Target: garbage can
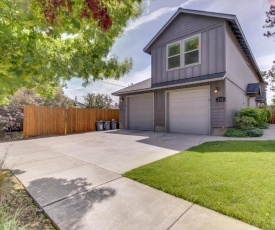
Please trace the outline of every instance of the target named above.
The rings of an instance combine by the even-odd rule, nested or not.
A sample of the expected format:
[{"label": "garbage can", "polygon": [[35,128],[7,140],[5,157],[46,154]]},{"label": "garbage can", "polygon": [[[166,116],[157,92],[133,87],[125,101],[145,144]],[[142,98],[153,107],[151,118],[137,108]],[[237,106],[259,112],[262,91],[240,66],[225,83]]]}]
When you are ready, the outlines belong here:
[{"label": "garbage can", "polygon": [[96,121],[96,130],[99,131],[103,131],[104,130],[103,125],[103,121]]},{"label": "garbage can", "polygon": [[104,130],[110,130],[110,121],[104,121],[103,124]]},{"label": "garbage can", "polygon": [[111,122],[111,129],[113,130],[117,129],[117,121],[113,120]]}]

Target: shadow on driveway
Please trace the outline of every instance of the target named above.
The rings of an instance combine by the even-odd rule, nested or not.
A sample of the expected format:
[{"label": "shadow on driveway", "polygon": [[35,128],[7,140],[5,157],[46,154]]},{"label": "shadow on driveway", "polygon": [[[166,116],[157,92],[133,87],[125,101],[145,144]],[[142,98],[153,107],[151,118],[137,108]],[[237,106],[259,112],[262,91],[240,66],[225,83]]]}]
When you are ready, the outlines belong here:
[{"label": "shadow on driveway", "polygon": [[[82,178],[78,178],[73,180],[60,179],[54,178],[43,178],[32,181],[27,187],[28,192],[33,196],[36,197],[36,201],[42,206],[45,211],[55,223],[58,223],[58,226],[64,229],[77,229],[81,228],[80,223],[81,223],[80,219],[84,217],[86,213],[92,209],[95,203],[100,203],[116,195],[116,191],[113,189],[108,187],[94,188],[89,190],[86,188],[92,184],[88,183],[86,179]],[[51,199],[52,202],[48,203]]]}]

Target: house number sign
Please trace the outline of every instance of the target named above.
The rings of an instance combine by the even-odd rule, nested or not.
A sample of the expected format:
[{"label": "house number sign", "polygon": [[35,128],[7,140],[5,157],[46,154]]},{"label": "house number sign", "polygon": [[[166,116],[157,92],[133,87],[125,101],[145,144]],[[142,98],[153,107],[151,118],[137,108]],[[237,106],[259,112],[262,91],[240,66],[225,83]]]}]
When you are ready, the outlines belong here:
[{"label": "house number sign", "polygon": [[224,97],[217,97],[216,100],[216,102],[225,102],[226,100],[226,98]]}]

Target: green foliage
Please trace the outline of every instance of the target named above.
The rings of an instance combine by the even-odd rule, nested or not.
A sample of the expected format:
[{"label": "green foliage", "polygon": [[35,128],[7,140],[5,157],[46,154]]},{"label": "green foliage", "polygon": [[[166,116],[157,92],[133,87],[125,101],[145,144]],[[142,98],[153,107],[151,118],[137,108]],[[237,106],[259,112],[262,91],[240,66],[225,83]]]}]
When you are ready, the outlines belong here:
[{"label": "green foliage", "polygon": [[225,132],[224,136],[229,137],[259,137],[263,135],[263,130],[262,130],[258,128],[256,128],[244,130],[236,128],[230,128]]},{"label": "green foliage", "polygon": [[246,133],[248,137],[259,137],[263,135],[263,130],[262,130],[258,128],[253,128],[255,129],[246,130]]},{"label": "green foliage", "polygon": [[270,109],[268,108],[263,108],[262,110],[264,111],[266,119],[266,122],[269,122],[270,121],[272,117],[272,113]]},{"label": "green foliage", "polygon": [[225,133],[224,136],[229,137],[246,137],[247,135],[246,131],[244,130],[239,129],[235,128],[228,128]]},{"label": "green foliage", "polygon": [[242,116],[252,117],[256,120],[257,124],[263,123],[262,122],[263,119],[262,114],[262,110],[258,108],[244,108],[239,111],[239,115]]},{"label": "green foliage", "polygon": [[275,141],[218,141],[205,143],[182,152],[140,167],[124,174],[124,176],[160,190],[180,198],[211,209],[266,230],[274,230],[275,216],[275,200],[273,195],[275,188],[274,180],[275,170]]},{"label": "green foliage", "polygon": [[234,119],[234,126],[237,128],[245,130],[246,129],[250,129],[255,127],[257,123],[255,119],[253,117],[245,116],[236,116]]},{"label": "green foliage", "polygon": [[258,125],[257,128],[262,129],[268,129],[269,127],[270,126],[266,123],[264,124]]},{"label": "green foliage", "polygon": [[112,98],[108,95],[100,94],[95,94],[91,93],[93,94],[87,94],[84,98],[84,103],[87,109],[88,108],[92,108],[105,109],[110,107],[113,102]]},{"label": "green foliage", "polygon": [[53,95],[52,89],[59,85],[60,81],[69,80],[74,77],[83,79],[84,84],[100,79],[109,78],[118,79],[130,71],[133,63],[131,58],[119,61],[118,57],[110,56],[110,50],[118,36],[121,35],[129,20],[135,18],[141,13],[140,6],[140,1],[133,0],[115,1],[103,0],[104,4],[108,10],[109,15],[112,20],[112,27],[107,31],[101,29],[95,19],[79,18],[80,11],[83,10],[83,1],[73,1],[73,6],[74,10],[70,13],[66,10],[60,9],[58,12],[58,20],[53,24],[49,24],[43,13],[42,1],[32,0],[28,1],[22,0],[6,0],[0,2],[0,86],[0,93],[1,103],[6,102],[6,96],[14,94],[19,88],[35,89],[41,95],[49,96],[49,94]]}]

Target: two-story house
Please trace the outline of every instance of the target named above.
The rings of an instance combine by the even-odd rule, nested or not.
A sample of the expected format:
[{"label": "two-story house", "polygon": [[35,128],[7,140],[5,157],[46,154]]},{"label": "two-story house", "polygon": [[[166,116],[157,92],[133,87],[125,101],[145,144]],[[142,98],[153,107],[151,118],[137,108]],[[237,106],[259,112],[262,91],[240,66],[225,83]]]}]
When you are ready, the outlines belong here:
[{"label": "two-story house", "polygon": [[120,97],[120,127],[129,129],[198,134],[207,134],[218,135],[223,133],[226,128],[233,126],[233,118],[240,109],[246,107],[255,107],[257,102],[265,102],[265,85],[254,57],[238,21],[235,15],[189,10],[180,8],[143,50],[151,56],[151,78],[117,91],[112,94]]}]

